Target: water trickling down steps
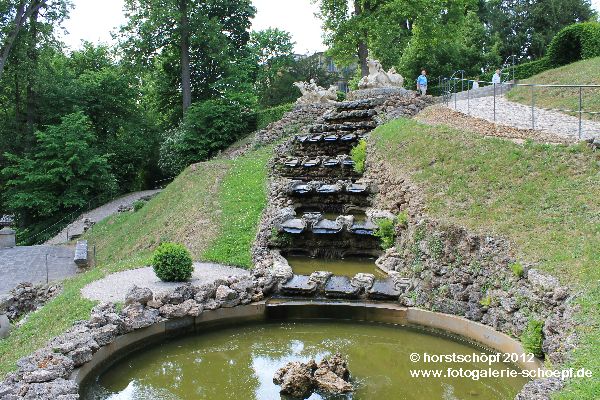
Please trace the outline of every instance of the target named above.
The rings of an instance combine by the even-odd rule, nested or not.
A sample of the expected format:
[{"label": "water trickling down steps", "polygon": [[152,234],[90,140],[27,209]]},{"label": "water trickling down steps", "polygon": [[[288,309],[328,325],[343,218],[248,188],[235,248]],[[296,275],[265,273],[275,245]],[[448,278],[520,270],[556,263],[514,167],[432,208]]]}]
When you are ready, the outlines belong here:
[{"label": "water trickling down steps", "polygon": [[[375,275],[381,276],[373,260],[381,254],[380,239],[375,236],[377,225],[367,212],[377,191],[376,185],[362,178],[362,174],[355,170],[353,161],[350,156],[352,149],[376,127],[377,107],[383,103],[379,98],[339,103],[324,115],[321,122],[310,127],[307,132],[297,135],[284,145],[284,150],[274,160],[272,166],[272,177],[283,179],[288,206],[280,210],[274,222],[276,234],[271,241],[271,247],[293,260],[290,265],[303,265],[302,271],[308,275],[295,275],[281,287],[281,293],[290,296],[309,296],[320,295],[327,297],[351,299],[368,296],[375,298],[397,298],[399,294],[398,282],[393,278],[375,279]],[[322,264],[313,259],[310,265],[317,265],[314,271],[307,271],[307,262],[299,262],[299,257],[328,259]],[[333,266],[338,275],[334,275],[329,272],[319,272]],[[344,265],[353,266],[344,273]],[[361,261],[348,262],[348,258]]]}]

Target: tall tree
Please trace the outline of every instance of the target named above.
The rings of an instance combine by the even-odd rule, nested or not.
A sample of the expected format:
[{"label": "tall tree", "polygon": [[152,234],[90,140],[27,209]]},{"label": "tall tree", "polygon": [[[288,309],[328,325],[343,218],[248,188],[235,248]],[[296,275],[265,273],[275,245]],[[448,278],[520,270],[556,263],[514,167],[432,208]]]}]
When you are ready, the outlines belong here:
[{"label": "tall tree", "polygon": [[21,32],[30,24],[36,25],[38,13],[42,15],[45,19],[53,23],[58,25],[65,15],[67,10],[70,5],[70,1],[66,0],[2,0],[0,3],[0,79],[1,79],[7,62],[10,55]]},{"label": "tall tree", "polygon": [[578,22],[582,22],[593,18],[594,14],[589,0],[481,0],[479,14],[487,29],[487,33],[497,41],[500,53],[503,58],[515,55],[523,59],[534,59],[544,56],[546,48],[556,33],[566,26]]},{"label": "tall tree", "polygon": [[[171,79],[176,82],[180,92],[180,101],[181,107],[184,113],[195,100],[209,98],[212,94],[213,85],[227,74],[232,62],[239,58],[249,39],[250,20],[255,14],[255,9],[249,0],[126,0],[125,9],[128,22],[122,29],[123,45],[127,53],[133,60],[146,66],[156,66],[157,59]],[[173,79],[172,71],[179,70],[177,80]]]}]

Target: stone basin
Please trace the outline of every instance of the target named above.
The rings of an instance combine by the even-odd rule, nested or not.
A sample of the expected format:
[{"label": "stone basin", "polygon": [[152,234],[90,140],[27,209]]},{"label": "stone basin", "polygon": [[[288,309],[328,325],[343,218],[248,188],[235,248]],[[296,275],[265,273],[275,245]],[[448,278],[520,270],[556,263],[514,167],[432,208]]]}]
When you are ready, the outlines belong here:
[{"label": "stone basin", "polygon": [[281,224],[281,228],[287,233],[294,234],[299,234],[305,231],[306,227],[306,223],[305,220],[298,218],[293,218],[295,219],[290,219],[286,221]]},{"label": "stone basin", "polygon": [[308,168],[312,168],[317,166],[320,164],[321,160],[317,158],[313,159],[310,159],[304,162],[303,165],[304,167]]},{"label": "stone basin", "polygon": [[339,193],[341,190],[339,186],[340,185],[333,185],[325,184],[320,186],[316,188],[317,193],[326,194]]},{"label": "stone basin", "polygon": [[312,230],[313,234],[336,234],[340,233],[343,229],[343,225],[335,221],[324,219],[313,225]]},{"label": "stone basin", "polygon": [[368,188],[366,184],[362,184],[353,183],[346,186],[346,191],[349,193],[363,193],[367,192]]},{"label": "stone basin", "polygon": [[314,143],[323,141],[324,136],[321,134],[316,134],[318,135],[313,135],[308,138],[308,142]]},{"label": "stone basin", "polygon": [[309,139],[310,135],[297,135],[294,140],[300,143],[304,143]]},{"label": "stone basin", "polygon": [[312,192],[313,188],[309,185],[301,183],[295,185],[291,188],[292,193],[303,195],[301,194],[307,194]]},{"label": "stone basin", "polygon": [[340,139],[338,135],[336,134],[332,134],[324,136],[324,141],[327,142],[334,142],[339,140]]},{"label": "stone basin", "polygon": [[331,158],[333,159],[328,159],[323,162],[323,165],[327,167],[335,167],[339,165],[340,164],[340,160],[335,158]]},{"label": "stone basin", "polygon": [[294,168],[299,166],[300,165],[300,161],[297,159],[288,159],[290,160],[286,160],[284,163],[285,166],[288,167]]},{"label": "stone basin", "polygon": [[375,231],[377,230],[378,226],[369,220],[368,220],[364,222],[357,222],[353,224],[350,228],[350,231],[355,234],[360,235],[374,235]]},{"label": "stone basin", "polygon": [[341,137],[341,141],[345,142],[349,142],[357,140],[357,135],[355,134],[346,134]]}]

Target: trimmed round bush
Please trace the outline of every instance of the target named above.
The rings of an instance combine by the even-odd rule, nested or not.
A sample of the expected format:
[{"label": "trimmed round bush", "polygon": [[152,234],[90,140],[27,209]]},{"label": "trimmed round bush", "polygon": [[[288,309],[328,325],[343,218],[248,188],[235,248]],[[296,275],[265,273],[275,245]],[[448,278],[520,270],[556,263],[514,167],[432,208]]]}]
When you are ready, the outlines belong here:
[{"label": "trimmed round bush", "polygon": [[552,65],[559,66],[569,64],[581,60],[600,56],[600,23],[594,22],[588,22],[584,23],[579,23],[568,26],[559,31],[552,40],[548,47],[547,56]]},{"label": "trimmed round bush", "polygon": [[170,243],[162,243],[155,251],[152,258],[152,265],[155,273],[160,280],[167,282],[182,282],[191,278],[193,270],[193,262],[190,254],[186,247],[180,244]]}]

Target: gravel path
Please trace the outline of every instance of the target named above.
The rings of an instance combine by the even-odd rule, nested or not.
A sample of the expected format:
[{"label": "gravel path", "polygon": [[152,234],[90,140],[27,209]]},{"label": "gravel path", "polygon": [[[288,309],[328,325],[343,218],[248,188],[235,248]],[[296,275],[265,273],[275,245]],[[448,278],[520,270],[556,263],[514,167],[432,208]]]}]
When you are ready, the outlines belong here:
[{"label": "gravel path", "polygon": [[[544,132],[550,133],[569,138],[578,138],[579,118],[553,111],[549,111],[535,108],[535,129]],[[503,97],[496,97],[496,122],[502,124],[522,129],[532,129],[532,118],[531,107],[510,101]],[[456,110],[490,121],[494,122],[494,99],[492,95],[471,100],[469,108],[467,100],[458,100]],[[600,123],[587,120],[582,120],[583,131],[582,138],[600,137]],[[454,109],[455,105],[453,101],[449,103],[449,108]]]},{"label": "gravel path", "polygon": [[144,197],[153,195],[162,191],[159,189],[157,190],[150,190],[131,193],[114,200],[99,207],[83,214],[74,222],[66,227],[56,236],[44,243],[48,245],[53,245],[66,243],[70,241],[68,236],[79,235],[83,234],[84,229],[83,222],[83,218],[88,218],[96,223],[118,212],[119,207],[124,206],[130,206],[136,201]]},{"label": "gravel path", "polygon": [[[104,302],[124,302],[127,293],[133,285],[150,289],[155,293],[164,292],[182,285],[179,283],[170,283],[159,281],[151,267],[144,268],[129,270],[112,274],[100,280],[90,283],[81,290],[82,295],[87,299]],[[211,282],[219,278],[226,278],[234,275],[238,276],[249,275],[248,271],[243,269],[215,264],[205,263],[194,263],[195,269],[192,278],[189,282],[195,285],[199,285]]]}]

